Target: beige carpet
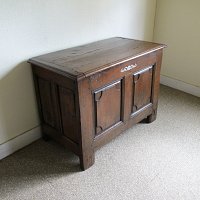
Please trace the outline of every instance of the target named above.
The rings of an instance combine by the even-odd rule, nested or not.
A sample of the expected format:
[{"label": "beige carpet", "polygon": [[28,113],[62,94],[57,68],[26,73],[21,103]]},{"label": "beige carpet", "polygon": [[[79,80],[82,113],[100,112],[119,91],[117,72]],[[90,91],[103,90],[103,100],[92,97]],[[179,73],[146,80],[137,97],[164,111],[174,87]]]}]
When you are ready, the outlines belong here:
[{"label": "beige carpet", "polygon": [[184,93],[162,86],[161,88],[158,115],[157,120],[151,124],[140,124],[135,126],[96,152],[96,161],[93,167],[84,172],[79,171],[78,157],[53,142],[45,142],[40,140],[10,156],[0,161],[0,199],[24,200],[31,199],[45,199],[90,200],[165,200],[195,200],[200,198],[200,99]]}]

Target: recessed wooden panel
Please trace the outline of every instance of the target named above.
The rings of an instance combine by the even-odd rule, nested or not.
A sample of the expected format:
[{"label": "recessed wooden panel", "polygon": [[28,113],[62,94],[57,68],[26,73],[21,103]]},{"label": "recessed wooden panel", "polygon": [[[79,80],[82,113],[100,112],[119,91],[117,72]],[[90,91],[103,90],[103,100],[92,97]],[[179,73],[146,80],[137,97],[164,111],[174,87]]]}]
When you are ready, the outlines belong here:
[{"label": "recessed wooden panel", "polygon": [[75,95],[73,91],[69,89],[61,87],[59,87],[59,96],[61,109],[61,113],[63,128],[63,134],[71,140],[75,142],[78,142],[77,130],[76,119],[75,100]]},{"label": "recessed wooden panel", "polygon": [[54,117],[57,116],[56,109],[57,108],[56,105],[55,99],[53,93],[54,93],[53,88],[50,81],[45,80],[40,78],[38,78],[38,84],[40,96],[41,109],[42,119],[44,122],[45,123],[49,125],[54,128],[58,129],[59,127],[58,122],[58,118]]},{"label": "recessed wooden panel", "polygon": [[102,89],[95,92],[94,96],[95,104],[96,124],[96,135],[100,134],[102,132],[108,128],[112,126],[121,121],[121,80],[102,88]]},{"label": "recessed wooden panel", "polygon": [[132,113],[136,112],[137,111],[147,105],[151,102],[152,84],[152,74],[153,66],[150,66],[140,71],[135,73],[133,76],[133,102]]}]

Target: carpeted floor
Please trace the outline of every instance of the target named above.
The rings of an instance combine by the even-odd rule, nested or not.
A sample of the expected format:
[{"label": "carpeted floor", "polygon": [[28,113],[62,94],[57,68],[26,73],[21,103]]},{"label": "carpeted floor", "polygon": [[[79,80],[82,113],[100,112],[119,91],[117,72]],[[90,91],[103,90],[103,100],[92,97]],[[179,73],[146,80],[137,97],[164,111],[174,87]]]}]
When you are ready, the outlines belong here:
[{"label": "carpeted floor", "polygon": [[157,120],[151,124],[138,124],[96,152],[96,160],[94,166],[82,173],[79,169],[79,162],[78,157],[53,142],[44,142],[42,139],[34,143],[12,155],[0,161],[0,199],[18,200],[39,199],[50,199],[54,200],[58,199],[75,200],[183,200],[196,200],[200,198],[200,99],[162,85],[160,94],[159,107]]}]

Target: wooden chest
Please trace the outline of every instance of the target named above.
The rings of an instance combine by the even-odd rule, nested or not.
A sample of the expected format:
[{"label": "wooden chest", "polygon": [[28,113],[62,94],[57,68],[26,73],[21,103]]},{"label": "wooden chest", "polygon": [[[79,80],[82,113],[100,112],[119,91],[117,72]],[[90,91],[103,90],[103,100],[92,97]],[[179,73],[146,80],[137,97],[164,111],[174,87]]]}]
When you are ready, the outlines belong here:
[{"label": "wooden chest", "polygon": [[53,138],[61,144],[65,146],[79,156],[80,160],[81,169],[85,170],[94,164],[94,151],[133,125],[143,120],[148,123],[156,120],[156,115],[158,99],[160,72],[162,52],[165,45],[135,40],[116,37],[73,48],[59,51],[36,57],[29,60],[32,66],[35,84],[37,98],[42,126],[43,136]]}]

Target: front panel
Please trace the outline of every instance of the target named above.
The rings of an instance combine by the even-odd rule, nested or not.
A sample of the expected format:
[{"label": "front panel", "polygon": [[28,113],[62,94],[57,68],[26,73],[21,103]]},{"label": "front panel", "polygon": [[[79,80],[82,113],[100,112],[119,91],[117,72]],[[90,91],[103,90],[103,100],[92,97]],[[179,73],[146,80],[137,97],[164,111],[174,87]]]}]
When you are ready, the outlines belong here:
[{"label": "front panel", "polygon": [[106,86],[94,92],[95,115],[95,124],[96,130],[95,134],[98,135],[109,128],[113,126],[121,121],[121,105],[122,99],[121,101],[122,93],[121,84],[121,80],[119,80]]},{"label": "front panel", "polygon": [[151,103],[152,91],[153,70],[153,66],[149,66],[133,74],[133,100],[132,113],[133,113],[140,110],[141,109]]},{"label": "front panel", "polygon": [[114,130],[117,125],[121,126],[129,120],[133,118],[139,118],[141,117],[140,113],[146,110],[152,108],[152,89],[154,74],[154,68],[156,61],[156,53],[146,55],[142,56],[130,61],[122,63],[102,72],[97,73],[90,77],[90,86],[93,91],[94,105],[94,117],[95,137],[101,135],[106,131],[106,134],[110,131]]}]

